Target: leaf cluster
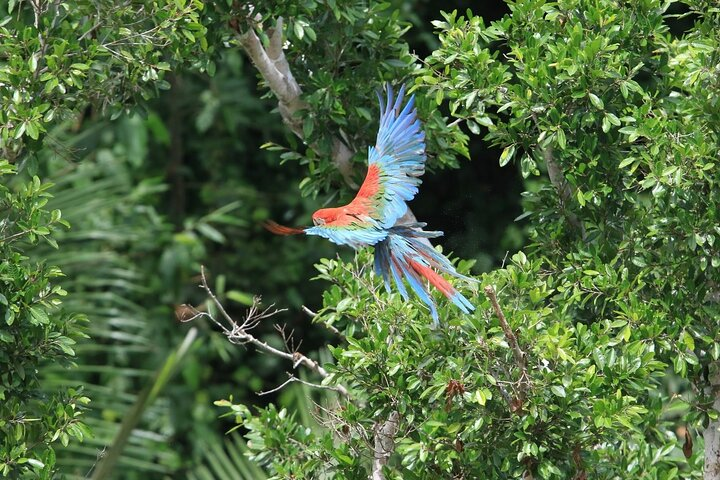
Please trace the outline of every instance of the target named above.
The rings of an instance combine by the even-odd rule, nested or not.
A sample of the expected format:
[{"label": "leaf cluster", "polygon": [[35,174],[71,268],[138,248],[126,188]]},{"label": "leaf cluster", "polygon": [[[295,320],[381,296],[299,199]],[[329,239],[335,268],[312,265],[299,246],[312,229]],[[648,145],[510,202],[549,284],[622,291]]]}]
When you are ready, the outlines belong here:
[{"label": "leaf cluster", "polygon": [[[302,479],[331,473],[338,478],[366,478],[374,455],[374,436],[381,423],[396,411],[401,418],[393,456],[385,470],[386,478],[509,478],[532,474],[534,478],[699,478],[701,469],[699,452],[681,450],[680,423],[692,437],[718,416],[709,406],[706,370],[715,368],[720,352],[717,324],[718,246],[717,129],[720,86],[717,81],[718,10],[700,2],[533,1],[509,2],[512,14],[488,25],[479,16],[448,13],[436,25],[441,45],[417,72],[416,84],[474,133],[503,148],[501,166],[516,161],[526,181],[525,215],[531,226],[531,244],[506,267],[483,276],[482,286],[492,285],[526,360],[527,372],[512,353],[507,333],[500,327],[488,301],[475,295],[476,314],[458,318],[453,310],[446,311],[443,331],[432,331],[422,309],[382,290],[366,269],[370,259],[363,252],[355,264],[330,260],[320,264],[321,278],[333,283],[324,296],[325,307],[315,319],[341,329],[345,341],[330,349],[336,359],[329,381],[347,385],[355,398],[326,414],[326,425],[335,432],[309,439],[308,456],[321,456],[323,468],[294,462],[294,474]],[[263,439],[289,421],[260,412],[257,417],[246,412],[240,422]],[[669,32],[674,2],[693,15],[694,26],[678,37]],[[282,449],[267,466],[273,474],[291,468]]]},{"label": "leaf cluster", "polygon": [[[218,405],[230,408],[238,423],[246,429],[252,456],[278,478],[291,474],[300,479],[332,474],[336,478],[367,478],[373,456],[374,431],[394,410],[400,414],[400,428],[395,440],[396,456],[386,469],[387,478],[503,478],[520,476],[530,468],[538,478],[570,478],[583,474],[596,479],[653,473],[661,478],[677,478],[678,471],[691,476],[677,441],[665,435],[673,420],[662,410],[665,399],[657,390],[665,375],[666,365],[657,359],[654,344],[646,342],[648,327],[615,316],[588,324],[574,316],[574,306],[585,301],[581,296],[567,298],[563,293],[573,286],[567,280],[554,278],[540,261],[531,261],[521,252],[513,256],[510,266],[483,276],[482,286],[492,285],[499,291],[499,301],[529,365],[525,374],[510,349],[507,339],[486,297],[471,296],[478,309],[470,318],[448,310],[441,331],[432,330],[422,307],[387,292],[367,270],[368,252],[362,252],[354,263],[325,259],[318,267],[321,278],[332,282],[316,321],[331,324],[343,331],[344,343],[330,349],[337,363],[325,366],[332,375],[323,383],[349,386],[352,399],[317,412],[327,431],[321,434],[305,428],[290,413],[270,407],[254,414],[246,407],[225,400]],[[465,272],[470,264],[461,262],[459,269]]]},{"label": "leaf cluster", "polygon": [[[517,158],[525,178],[558,168],[562,176],[545,185],[529,180],[524,217],[531,219],[535,253],[547,257],[555,270],[577,282],[576,295],[583,289],[597,289],[595,299],[582,308],[589,321],[611,308],[630,312],[658,328],[652,338],[662,337],[662,346],[677,373],[698,379],[702,365],[717,359],[717,302],[712,299],[719,277],[717,187],[715,143],[720,84],[707,74],[717,65],[718,12],[695,2],[684,2],[687,9],[697,16],[695,26],[679,39],[668,33],[669,3],[645,2],[612,8],[613,15],[606,15],[611,2],[535,2],[513,3],[513,14],[486,27],[479,17],[445,14],[445,21],[436,23],[443,46],[428,59],[430,67],[419,81],[432,84],[431,90],[451,90],[450,110],[479,133],[479,124],[487,128],[486,138],[502,146],[501,165]],[[627,299],[619,305],[609,301],[608,291],[623,288]],[[509,60],[500,61],[500,50]]]},{"label": "leaf cluster", "polygon": [[36,142],[42,138],[53,124],[75,114],[92,104],[112,116],[117,116],[131,106],[155,95],[159,89],[167,89],[170,85],[164,78],[165,72],[197,56],[196,62],[201,69],[206,63],[208,45],[205,39],[206,28],[200,23],[203,4],[197,1],[128,2],[100,1],[84,1],[69,3],[59,1],[37,2],[0,2],[0,10],[8,13],[0,21],[0,95],[4,107],[0,113],[0,157],[12,161],[23,158],[24,147],[29,144],[31,152],[37,149]]},{"label": "leaf cluster", "polygon": [[[0,225],[0,364],[4,366],[0,374],[0,475],[18,477],[28,474],[40,478],[51,478],[55,467],[55,455],[51,445],[57,442],[67,445],[71,437],[82,439],[89,433],[80,417],[89,399],[83,395],[82,388],[62,388],[48,393],[41,387],[39,371],[50,364],[71,365],[77,340],[85,336],[81,328],[85,320],[84,315],[63,313],[59,307],[66,292],[56,281],[63,274],[57,267],[32,260],[24,252],[37,246],[41,239],[57,248],[52,231],[67,224],[57,210],[50,211],[46,208],[51,184],[41,182],[37,176],[13,188],[9,182],[0,185],[0,212],[4,213]],[[5,179],[14,174],[15,168],[6,161],[0,161],[0,173]]]}]

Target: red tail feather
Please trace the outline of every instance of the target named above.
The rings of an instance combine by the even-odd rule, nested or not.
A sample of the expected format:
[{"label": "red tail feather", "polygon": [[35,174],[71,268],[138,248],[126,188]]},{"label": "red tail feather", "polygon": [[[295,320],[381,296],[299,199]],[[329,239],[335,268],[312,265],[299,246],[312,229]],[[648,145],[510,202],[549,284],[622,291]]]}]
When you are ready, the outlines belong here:
[{"label": "red tail feather", "polygon": [[263,222],[264,228],[273,233],[279,235],[290,235],[301,234],[305,233],[305,229],[295,228],[289,227],[281,225],[271,220]]},{"label": "red tail feather", "polygon": [[440,275],[431,268],[418,262],[408,259],[408,262],[413,270],[425,278],[438,290],[449,299],[452,299],[452,295],[454,295],[456,291],[452,285]]}]

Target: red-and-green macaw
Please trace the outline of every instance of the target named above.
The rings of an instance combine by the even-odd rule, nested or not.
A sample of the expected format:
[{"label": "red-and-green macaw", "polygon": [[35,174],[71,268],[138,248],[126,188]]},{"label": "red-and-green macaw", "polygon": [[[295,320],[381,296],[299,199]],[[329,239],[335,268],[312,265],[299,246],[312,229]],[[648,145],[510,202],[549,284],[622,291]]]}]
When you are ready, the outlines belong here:
[{"label": "red-and-green macaw", "polygon": [[305,228],[291,228],[267,221],[266,226],[271,232],[283,235],[302,234],[322,236],[337,244],[358,248],[371,245],[375,248],[374,266],[376,274],[383,278],[386,288],[390,291],[391,276],[404,299],[409,299],[403,279],[407,281],[414,293],[429,307],[434,323],[438,323],[437,307],[425,285],[425,279],[465,313],[473,312],[474,306],[445,279],[438,272],[470,281],[475,281],[458,273],[449,260],[432,248],[424,239],[442,236],[443,232],[422,230],[426,223],[395,224],[408,210],[407,204],[417,193],[426,162],[425,139],[414,105],[414,94],[402,109],[405,90],[403,85],[393,101],[393,89],[388,85],[386,102],[378,92],[381,113],[379,129],[375,146],[369,147],[367,175],[355,198],[343,207],[318,209],[312,216],[314,226]]}]

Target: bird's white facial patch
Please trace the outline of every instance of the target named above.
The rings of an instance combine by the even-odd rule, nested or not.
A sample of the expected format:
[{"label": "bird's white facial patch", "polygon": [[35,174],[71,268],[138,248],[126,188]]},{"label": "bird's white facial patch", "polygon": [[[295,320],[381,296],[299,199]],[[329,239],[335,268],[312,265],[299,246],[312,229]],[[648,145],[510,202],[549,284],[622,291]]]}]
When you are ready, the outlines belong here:
[{"label": "bird's white facial patch", "polygon": [[325,224],[326,223],[324,219],[322,218],[313,218],[313,224],[316,226],[321,226]]}]

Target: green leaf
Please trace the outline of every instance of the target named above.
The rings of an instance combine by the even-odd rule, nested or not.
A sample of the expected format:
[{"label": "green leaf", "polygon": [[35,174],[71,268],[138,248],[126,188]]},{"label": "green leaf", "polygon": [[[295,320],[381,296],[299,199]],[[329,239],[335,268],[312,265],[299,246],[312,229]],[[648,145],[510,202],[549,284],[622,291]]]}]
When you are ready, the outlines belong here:
[{"label": "green leaf", "polygon": [[296,22],[293,23],[293,30],[296,37],[301,40],[304,36],[304,30],[303,25],[296,21]]},{"label": "green leaf", "polygon": [[240,304],[249,306],[253,305],[254,301],[253,295],[243,292],[236,290],[231,290],[226,292],[226,297],[231,300]]},{"label": "green leaf", "polygon": [[695,343],[694,339],[690,333],[686,330],[682,332],[681,339],[682,342],[688,350],[693,351],[695,348]]},{"label": "green leaf", "polygon": [[558,128],[557,133],[556,131],[556,136],[558,147],[563,151],[566,147],[566,137],[564,132],[562,128]]},{"label": "green leaf", "polygon": [[39,137],[40,130],[39,129],[39,124],[36,122],[32,120],[25,122],[25,129],[27,133],[32,139],[37,140]]},{"label": "green leaf", "polygon": [[619,118],[614,114],[610,112],[607,112],[604,118],[608,119],[608,120],[612,125],[616,126],[620,126],[621,122]]},{"label": "green leaf", "polygon": [[33,320],[35,320],[31,323],[38,324],[49,324],[50,320],[47,313],[39,306],[32,306],[28,308],[28,310]]},{"label": "green leaf", "polygon": [[554,395],[564,398],[566,397],[566,392],[564,387],[560,385],[552,385],[550,388]]},{"label": "green leaf", "polygon": [[604,102],[596,95],[592,93],[589,93],[588,95],[591,102],[594,107],[600,110],[604,110]]},{"label": "green leaf", "polygon": [[619,168],[621,169],[626,167],[630,165],[636,161],[636,158],[631,156],[626,158],[621,161],[618,167]]},{"label": "green leaf", "polygon": [[576,197],[581,207],[584,207],[586,203],[586,201],[582,191],[579,188],[576,193]]},{"label": "green leaf", "polygon": [[303,121],[303,134],[305,138],[305,139],[309,139],[311,136],[313,132],[314,128],[314,122],[312,118],[308,116],[306,116]]},{"label": "green leaf", "polygon": [[505,148],[501,154],[499,161],[499,166],[503,167],[508,164],[511,159],[512,159],[515,152],[515,145],[510,145]]}]

